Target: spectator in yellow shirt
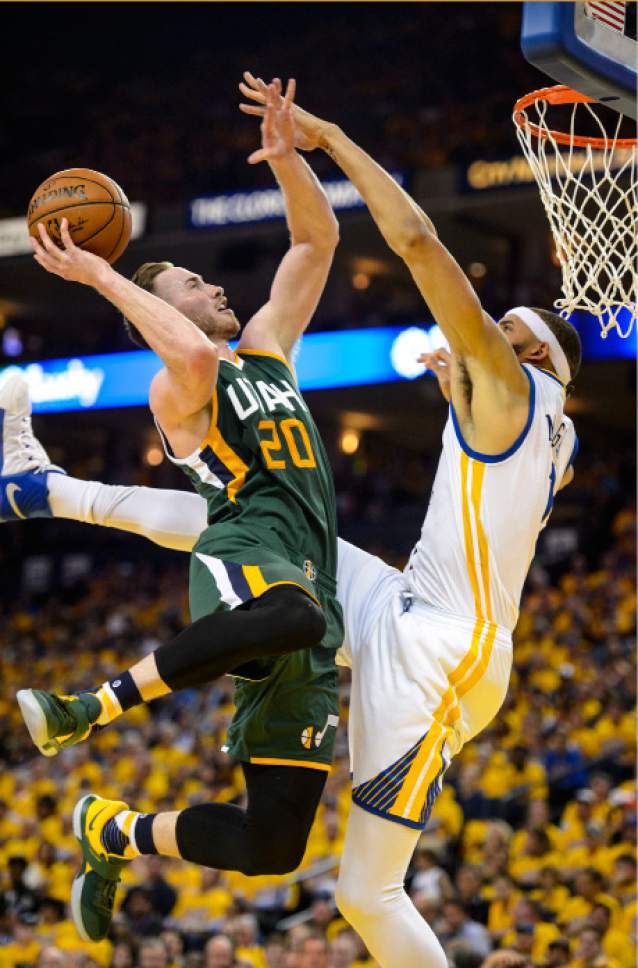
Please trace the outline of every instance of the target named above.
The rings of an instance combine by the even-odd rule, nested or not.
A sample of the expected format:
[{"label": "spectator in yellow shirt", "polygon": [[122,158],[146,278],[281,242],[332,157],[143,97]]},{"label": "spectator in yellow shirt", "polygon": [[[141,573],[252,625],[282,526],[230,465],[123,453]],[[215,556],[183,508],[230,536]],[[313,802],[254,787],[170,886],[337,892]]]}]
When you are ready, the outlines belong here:
[{"label": "spectator in yellow shirt", "polygon": [[569,940],[563,937],[558,937],[549,942],[543,965],[547,968],[563,968],[569,964],[571,957]]},{"label": "spectator in yellow shirt", "polygon": [[569,802],[564,809],[561,820],[562,846],[564,850],[569,850],[580,846],[584,842],[586,826],[592,821],[594,795],[592,790],[584,788],[577,792],[575,799]]},{"label": "spectator in yellow shirt", "polygon": [[602,945],[601,932],[594,928],[585,928],[581,933],[578,946],[575,952],[575,958],[570,964],[570,968],[620,968],[619,964],[605,955]]},{"label": "spectator in yellow shirt", "polygon": [[523,897],[519,899],[514,909],[515,924],[513,929],[505,934],[502,940],[502,945],[518,951],[523,954],[529,954],[534,964],[540,964],[544,959],[549,943],[558,937],[560,933],[556,925],[542,919],[540,907],[528,898]]},{"label": "spectator in yellow shirt", "polygon": [[625,932],[611,928],[612,910],[606,903],[596,903],[587,921],[587,926],[592,927],[602,932],[602,947],[606,956],[618,962],[622,968],[633,968],[636,961],[636,949]]},{"label": "spectator in yellow shirt", "polygon": [[509,861],[509,846],[512,839],[512,828],[503,820],[494,820],[488,823],[481,851],[481,858],[480,865],[483,875],[483,879],[487,882],[491,882],[497,877],[507,872]]},{"label": "spectator in yellow shirt", "polygon": [[530,897],[545,909],[556,915],[560,912],[570,896],[568,888],[562,883],[558,868],[549,864],[541,869],[538,887],[530,893]]},{"label": "spectator in yellow shirt", "polygon": [[528,805],[525,827],[515,832],[511,840],[510,847],[510,855],[513,860],[522,854],[527,840],[528,833],[532,830],[541,830],[548,836],[552,849],[559,849],[563,843],[563,835],[561,829],[550,822],[550,815],[547,800],[532,800]]},{"label": "spectator in yellow shirt", "polygon": [[622,761],[635,756],[636,737],[635,720],[634,714],[625,710],[619,700],[612,697],[605,710],[605,715],[598,720],[594,728],[600,742],[604,754],[618,756]]},{"label": "spectator in yellow shirt", "polygon": [[614,920],[620,907],[618,901],[603,892],[605,880],[597,869],[589,867],[579,872],[575,878],[574,887],[574,894],[566,903],[558,915],[558,923],[563,925],[570,936],[574,936],[585,927],[587,920],[596,903],[605,903],[609,905]]},{"label": "spectator in yellow shirt", "polygon": [[530,800],[546,800],[548,795],[547,781],[545,768],[542,763],[532,758],[528,749],[524,746],[519,745],[514,747],[509,751],[508,756],[510,763],[509,781],[511,790],[521,787],[527,787],[527,795]]},{"label": "spectator in yellow shirt", "polygon": [[524,848],[520,856],[511,862],[509,869],[510,875],[518,882],[527,887],[536,887],[540,882],[541,870],[547,866],[560,866],[561,858],[558,852],[552,850],[548,835],[543,830],[530,830],[527,834]]},{"label": "spectator in yellow shirt", "polygon": [[35,932],[36,914],[26,912],[17,916],[13,925],[13,932],[14,940],[7,945],[0,947],[0,968],[20,968],[24,965],[34,965],[39,955],[41,944],[36,938]]},{"label": "spectator in yellow shirt", "polygon": [[534,962],[532,953],[534,946],[535,925],[527,922],[517,922],[512,931],[508,933],[508,947],[512,950]]},{"label": "spectator in yellow shirt", "polygon": [[224,916],[230,908],[233,902],[233,896],[223,881],[221,873],[211,868],[202,868],[198,878],[199,882],[195,885],[186,885],[177,892],[177,903],[173,911],[173,917],[179,921],[183,920],[195,929],[197,925],[204,926]]},{"label": "spectator in yellow shirt", "polygon": [[4,846],[6,842],[19,836],[21,827],[19,820],[15,814],[10,811],[6,802],[4,799],[0,799],[0,847]]},{"label": "spectator in yellow shirt", "polygon": [[227,930],[235,945],[235,955],[238,960],[244,961],[255,968],[268,968],[263,948],[258,942],[258,922],[255,915],[248,913],[237,917],[228,924]]},{"label": "spectator in yellow shirt", "polygon": [[499,942],[505,933],[514,926],[514,907],[522,895],[516,888],[512,879],[506,875],[502,875],[495,880],[493,884],[494,897],[489,906],[487,926],[494,941]]},{"label": "spectator in yellow shirt", "polygon": [[595,867],[605,876],[609,876],[613,869],[614,857],[613,848],[608,848],[605,842],[605,830],[601,825],[591,822],[585,827],[585,839],[582,845],[566,852],[564,860],[565,867],[573,871],[590,867]]},{"label": "spectator in yellow shirt", "polygon": [[634,857],[630,854],[625,853],[615,858],[613,870],[609,880],[610,890],[613,895],[618,898],[623,905],[624,905],[636,900],[636,863]]},{"label": "spectator in yellow shirt", "polygon": [[594,795],[592,806],[592,820],[603,825],[611,808],[610,795],[612,787],[611,779],[605,772],[597,772],[591,777],[590,784],[591,789]]}]

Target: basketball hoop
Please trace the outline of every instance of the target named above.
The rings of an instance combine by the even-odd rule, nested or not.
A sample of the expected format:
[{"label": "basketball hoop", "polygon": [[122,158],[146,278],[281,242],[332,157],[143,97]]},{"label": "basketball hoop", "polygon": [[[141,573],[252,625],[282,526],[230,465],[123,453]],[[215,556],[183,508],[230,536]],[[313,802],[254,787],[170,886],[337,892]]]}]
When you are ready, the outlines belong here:
[{"label": "basketball hoop", "polygon": [[[595,108],[601,106],[596,100],[562,85],[536,90],[515,102],[513,117],[519,141],[539,187],[542,201],[549,220],[562,273],[563,296],[553,304],[565,317],[578,308],[586,310],[598,318],[603,338],[614,326],[622,338],[630,335],[638,311],[637,232],[637,139],[618,137],[623,117],[619,115],[613,134],[609,134]],[[549,107],[556,105],[572,105],[569,131],[552,130],[547,119]],[[599,137],[577,134],[577,116],[579,123],[593,118]],[[621,311],[629,309],[629,319],[620,320]]]}]

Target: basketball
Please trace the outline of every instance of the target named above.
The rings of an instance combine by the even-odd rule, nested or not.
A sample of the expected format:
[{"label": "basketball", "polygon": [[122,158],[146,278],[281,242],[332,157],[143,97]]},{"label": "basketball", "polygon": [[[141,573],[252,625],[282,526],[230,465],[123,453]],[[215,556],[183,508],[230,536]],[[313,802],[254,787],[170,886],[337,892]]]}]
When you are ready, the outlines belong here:
[{"label": "basketball", "polygon": [[35,191],[29,203],[27,215],[29,234],[39,240],[38,223],[44,222],[47,232],[60,245],[60,223],[65,216],[68,220],[70,233],[74,243],[79,247],[103,258],[112,264],[122,255],[130,239],[131,233],[130,204],[124,192],[111,178],[99,172],[83,168],[72,168],[55,173],[43,182]]}]

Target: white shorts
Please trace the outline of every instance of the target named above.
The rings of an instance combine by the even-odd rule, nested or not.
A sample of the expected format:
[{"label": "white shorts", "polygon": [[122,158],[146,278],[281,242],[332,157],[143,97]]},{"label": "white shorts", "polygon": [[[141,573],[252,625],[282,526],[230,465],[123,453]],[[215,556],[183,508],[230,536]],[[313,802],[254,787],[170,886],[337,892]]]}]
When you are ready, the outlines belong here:
[{"label": "white shorts", "polygon": [[353,801],[367,811],[420,830],[425,826],[448,764],[466,742],[483,730],[497,713],[506,696],[512,662],[512,634],[503,627],[438,610],[413,597],[402,572],[366,552],[339,541],[338,596],[344,612],[346,639],[336,661],[353,669],[349,717],[349,736],[353,781]]}]

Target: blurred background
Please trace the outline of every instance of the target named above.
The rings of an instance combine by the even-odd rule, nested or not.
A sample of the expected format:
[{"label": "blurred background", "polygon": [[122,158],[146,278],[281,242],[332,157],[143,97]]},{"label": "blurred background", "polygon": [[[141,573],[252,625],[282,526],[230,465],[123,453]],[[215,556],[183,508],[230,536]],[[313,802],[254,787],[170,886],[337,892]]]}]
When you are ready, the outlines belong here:
[{"label": "blurred background", "polygon": [[[136,204],[136,236],[116,267],[127,276],[144,260],[170,259],[221,285],[244,323],[262,305],[287,243],[285,221],[268,213],[269,168],[245,164],[258,139],[256,122],[238,112],[240,73],[297,78],[299,104],[337,123],[399,177],[429,215],[494,317],[519,303],[550,308],[560,289],[560,273],[537,190],[522,166],[510,114],[515,98],[547,82],[521,55],[519,4],[9,4],[4,4],[0,144],[0,367],[134,350],[111,306],[90,291],[45,274],[26,252],[21,235],[28,200],[42,179],[65,167],[86,166],[109,173]],[[156,703],[53,762],[34,758],[14,705],[14,691],[24,684],[88,687],[168,638],[186,621],[187,556],[158,549],[140,538],[60,521],[35,521],[1,528],[3,650],[0,654],[0,968],[29,965],[116,968],[348,968],[374,964],[333,907],[334,886],[350,793],[344,725],[335,766],[301,871],[294,878],[245,879],[154,859],[133,864],[112,939],[97,946],[82,945],[68,920],[68,892],[77,858],[68,818],[79,791],[93,786],[151,811],[217,797],[241,803],[240,775],[219,749],[231,714],[230,682]],[[635,363],[626,344],[599,340],[595,319],[578,319],[587,354],[568,412],[576,423],[581,445],[574,484],[561,494],[538,546],[516,635],[515,669],[508,701],[492,726],[455,761],[409,874],[408,888],[458,968],[478,967],[493,948],[516,952],[507,964],[631,968],[635,943]],[[329,335],[339,387],[306,393],[333,462],[342,536],[402,567],[419,532],[435,470],[447,410],[430,375],[406,378],[406,347],[375,383],[358,382],[340,341],[345,335],[428,330],[434,324],[401,262],[388,251],[366,211],[338,184],[341,245],[311,332]],[[36,415],[33,426],[54,460],[79,477],[186,489],[186,479],[163,459],[146,407],[95,408],[58,401],[59,412]],[[308,158],[321,180],[340,182],[340,172],[318,152]],[[303,363],[317,362],[312,337],[302,347]],[[347,714],[348,684],[344,677],[341,700]]]}]

